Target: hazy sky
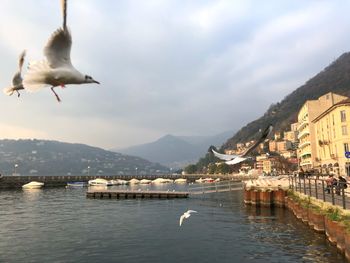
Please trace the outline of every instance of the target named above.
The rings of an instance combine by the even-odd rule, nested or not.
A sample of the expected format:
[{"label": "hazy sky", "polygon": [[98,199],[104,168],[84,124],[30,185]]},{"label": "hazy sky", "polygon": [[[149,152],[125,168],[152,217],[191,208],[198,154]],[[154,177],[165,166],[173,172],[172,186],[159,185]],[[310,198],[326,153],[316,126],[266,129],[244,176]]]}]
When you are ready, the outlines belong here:
[{"label": "hazy sky", "polygon": [[[62,100],[59,104],[50,89],[46,88],[37,93],[22,92],[21,98],[0,94],[1,117],[0,122],[0,138],[34,138],[83,143],[104,148],[123,147],[152,141],[168,133],[176,135],[209,135],[237,129],[263,114],[271,103],[279,101],[324,68],[341,54],[350,50],[350,1],[319,0],[251,1],[213,1],[111,0],[70,0],[68,4],[68,24],[73,35],[72,60],[75,67],[83,73],[92,76],[102,84],[70,85],[66,89],[56,88]],[[60,0],[0,0],[0,86],[4,88],[11,84],[12,77],[17,68],[17,57],[23,49],[27,49],[27,61],[43,59],[42,50],[52,32],[62,25]]]}]

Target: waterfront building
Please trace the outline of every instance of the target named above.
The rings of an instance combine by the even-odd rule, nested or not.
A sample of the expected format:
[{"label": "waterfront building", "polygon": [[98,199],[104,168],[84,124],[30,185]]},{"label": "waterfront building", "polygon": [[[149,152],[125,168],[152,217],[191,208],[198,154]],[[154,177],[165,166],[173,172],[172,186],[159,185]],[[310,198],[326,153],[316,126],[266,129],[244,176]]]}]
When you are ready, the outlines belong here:
[{"label": "waterfront building", "polygon": [[289,141],[283,140],[285,141],[280,141],[276,143],[277,148],[277,152],[281,153],[284,152],[285,152],[292,149],[292,145],[291,141]]},{"label": "waterfront building", "polygon": [[284,133],[284,140],[292,142],[292,143],[297,142],[298,138],[297,140],[297,133],[298,135],[297,131],[287,131],[285,132]]},{"label": "waterfront building", "polygon": [[276,132],[274,135],[274,140],[276,140],[276,141],[281,139],[281,137],[282,137],[280,132]]},{"label": "waterfront building", "polygon": [[298,132],[298,125],[299,127],[298,122],[294,123],[292,123],[291,126],[291,131],[293,131]]},{"label": "waterfront building", "polygon": [[350,176],[350,160],[345,153],[350,151],[350,98],[349,98],[336,103],[313,120],[314,126],[315,124],[316,150],[317,160],[319,164],[319,168],[322,172],[327,173],[332,171],[339,175],[343,175]]},{"label": "waterfront building", "polygon": [[304,171],[312,169],[315,166],[319,166],[318,161],[316,153],[316,140],[314,123],[312,121],[317,117],[335,104],[347,98],[347,97],[335,94],[331,92],[320,97],[316,100],[310,100],[306,101],[299,111],[298,116],[298,138],[299,142],[298,149],[298,153],[299,165]]},{"label": "waterfront building", "polygon": [[272,152],[276,152],[277,150],[277,142],[274,140],[270,140],[269,143],[269,151]]},{"label": "waterfront building", "polygon": [[256,168],[259,172],[259,173],[263,172],[263,161],[268,159],[268,156],[266,154],[262,154],[257,156],[256,155],[255,170]]}]

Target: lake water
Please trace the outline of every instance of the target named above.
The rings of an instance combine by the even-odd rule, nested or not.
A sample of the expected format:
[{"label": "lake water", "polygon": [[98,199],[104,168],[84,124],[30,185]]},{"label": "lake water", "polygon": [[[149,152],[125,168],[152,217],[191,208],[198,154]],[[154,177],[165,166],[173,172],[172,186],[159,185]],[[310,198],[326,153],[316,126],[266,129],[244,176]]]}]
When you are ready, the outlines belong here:
[{"label": "lake water", "polygon": [[[38,190],[13,190],[0,192],[0,262],[155,262],[319,262],[347,262],[321,234],[317,234],[295,218],[287,209],[258,209],[244,205],[242,191],[193,196],[187,199],[159,200],[108,200],[86,199],[86,188],[76,189],[53,188]],[[183,225],[179,227],[179,216],[189,209],[199,211],[184,221]]]}]

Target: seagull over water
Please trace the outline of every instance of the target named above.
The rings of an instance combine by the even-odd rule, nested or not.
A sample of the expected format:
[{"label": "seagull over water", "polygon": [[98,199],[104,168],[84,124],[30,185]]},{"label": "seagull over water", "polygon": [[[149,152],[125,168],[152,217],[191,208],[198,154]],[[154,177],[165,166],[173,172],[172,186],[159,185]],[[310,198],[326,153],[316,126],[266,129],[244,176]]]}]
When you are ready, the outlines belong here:
[{"label": "seagull over water", "polygon": [[30,63],[27,73],[24,77],[23,84],[26,90],[33,92],[37,91],[45,87],[50,86],[52,91],[56,97],[57,101],[61,101],[54,88],[58,86],[64,87],[68,84],[100,83],[88,75],[85,75],[78,71],[72,64],[70,56],[72,43],[72,36],[66,24],[67,16],[67,0],[61,0],[63,15],[63,26],[54,32],[44,48],[44,55],[46,59]]},{"label": "seagull over water", "polygon": [[198,212],[193,210],[189,210],[182,215],[181,216],[179,221],[179,225],[181,226],[183,222],[183,221],[185,218],[189,218],[191,214],[192,213],[196,213]]},{"label": "seagull over water", "polygon": [[229,154],[222,154],[217,152],[213,149],[211,149],[215,156],[218,158],[222,160],[225,160],[225,163],[231,165],[237,164],[246,160],[251,157],[248,157],[249,153],[250,153],[261,143],[268,137],[271,132],[273,128],[274,127],[270,124],[262,133],[261,137],[243,153],[239,155]]},{"label": "seagull over water", "polygon": [[12,80],[12,86],[4,89],[5,90],[3,90],[5,94],[11,96],[15,91],[17,92],[17,96],[20,97],[20,95],[19,90],[23,90],[24,88],[22,82],[22,78],[21,74],[25,56],[26,55],[26,51],[25,50],[20,54],[18,63],[19,65],[18,71],[15,74]]}]

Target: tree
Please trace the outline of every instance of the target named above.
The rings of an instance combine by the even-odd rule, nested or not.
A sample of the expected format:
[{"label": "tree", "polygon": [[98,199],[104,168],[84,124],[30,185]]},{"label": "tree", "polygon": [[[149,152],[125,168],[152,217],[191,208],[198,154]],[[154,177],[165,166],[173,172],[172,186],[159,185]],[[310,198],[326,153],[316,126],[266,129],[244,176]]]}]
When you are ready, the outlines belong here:
[{"label": "tree", "polygon": [[192,174],[196,173],[197,169],[197,166],[193,164],[191,164],[187,166],[184,168],[184,171],[188,174]]},{"label": "tree", "polygon": [[217,167],[216,169],[216,173],[226,174],[230,172],[230,166],[228,164],[224,163],[220,163]]}]

